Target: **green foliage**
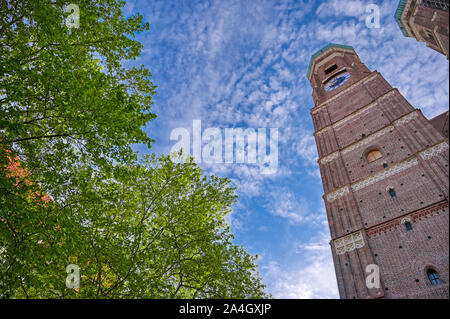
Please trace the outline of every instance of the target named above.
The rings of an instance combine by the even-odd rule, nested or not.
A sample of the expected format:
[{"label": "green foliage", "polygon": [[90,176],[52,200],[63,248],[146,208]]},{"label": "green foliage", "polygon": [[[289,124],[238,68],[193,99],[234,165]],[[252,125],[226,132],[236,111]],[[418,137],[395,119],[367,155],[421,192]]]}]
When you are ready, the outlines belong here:
[{"label": "green foliage", "polygon": [[[9,245],[2,257],[5,261],[6,274],[21,274],[19,279],[13,276],[6,276],[5,287],[16,287],[13,297],[48,298],[56,297],[73,298],[258,298],[265,297],[263,285],[256,271],[255,258],[232,243],[233,237],[224,218],[236,200],[235,190],[227,179],[204,175],[199,167],[190,160],[184,163],[174,163],[167,157],[146,156],[142,162],[132,162],[125,165],[117,165],[107,173],[86,166],[77,177],[78,190],[65,205],[42,208],[34,206],[32,221],[11,211],[6,217],[14,229],[21,234],[21,241],[9,240]],[[81,268],[81,285],[78,291],[65,288],[65,267],[72,262]],[[13,234],[1,224],[3,234]]]},{"label": "green foliage", "polygon": [[68,29],[63,20],[69,15],[63,10],[70,2],[44,0],[12,1],[1,0],[0,39],[0,104],[0,131],[3,143],[16,152],[22,161],[26,161],[28,170],[33,174],[33,178],[49,191],[56,184],[63,184],[74,165],[81,163],[100,166],[112,161],[126,161],[133,156],[130,143],[142,143],[149,146],[152,141],[141,129],[156,116],[150,112],[155,87],[150,80],[150,72],[145,68],[123,68],[124,61],[137,58],[143,46],[133,38],[135,34],[149,29],[148,23],[143,23],[143,17],[138,14],[128,18],[123,17],[121,9],[123,2],[114,0],[93,1],[89,0],[76,2],[80,9],[80,24],[78,29]]},{"label": "green foliage", "polygon": [[[156,116],[150,112],[155,87],[146,68],[125,67],[127,61],[139,56],[143,45],[133,39],[135,34],[150,29],[139,14],[124,19],[121,8],[125,3],[115,0],[82,0],[76,2],[80,9],[80,24],[78,29],[69,29],[63,22],[69,13],[64,12],[65,2],[45,0],[0,0],[0,216],[0,298],[252,298],[267,297],[256,269],[255,258],[233,243],[233,237],[225,219],[237,197],[227,179],[204,175],[199,167],[189,159],[183,163],[174,163],[167,157],[146,156],[139,162],[130,145],[137,142],[151,147],[152,139],[141,129]],[[67,289],[65,266],[74,263],[80,267],[81,285],[80,289]]]}]

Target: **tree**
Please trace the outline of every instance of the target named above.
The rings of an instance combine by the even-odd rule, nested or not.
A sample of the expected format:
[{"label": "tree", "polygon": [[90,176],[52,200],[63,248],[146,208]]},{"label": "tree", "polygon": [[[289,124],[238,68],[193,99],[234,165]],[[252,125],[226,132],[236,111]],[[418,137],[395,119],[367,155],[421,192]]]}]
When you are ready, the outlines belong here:
[{"label": "tree", "polygon": [[12,150],[26,166],[35,181],[54,197],[63,195],[61,186],[70,184],[73,169],[80,163],[96,166],[110,165],[114,161],[125,162],[134,155],[131,148],[132,143],[142,143],[150,147],[152,140],[141,128],[156,116],[150,110],[155,87],[150,80],[150,71],[144,67],[124,67],[125,62],[136,58],[141,52],[142,44],[133,39],[135,34],[149,29],[149,24],[144,22],[140,13],[124,19],[121,9],[125,2],[115,0],[77,1],[80,15],[79,28],[69,28],[64,22],[71,12],[65,12],[65,2],[48,0],[0,0],[1,15],[0,20],[0,136],[5,148]]},{"label": "tree", "polygon": [[[127,61],[139,56],[143,45],[133,39],[135,34],[150,29],[140,14],[124,18],[121,9],[125,2],[115,0],[77,1],[80,15],[79,29],[63,22],[70,17],[62,0],[0,0],[0,218],[0,298],[177,298],[181,297],[236,298],[265,297],[264,288],[256,271],[255,258],[233,243],[233,237],[224,219],[236,199],[228,180],[202,174],[201,169],[191,161],[175,164],[167,157],[156,158],[152,156],[139,161],[131,146],[134,142],[150,146],[153,141],[141,128],[156,117],[150,110],[155,87],[146,68],[125,67]],[[66,288],[66,267],[69,263],[78,265],[82,276],[80,289]]]},{"label": "tree", "polygon": [[[58,210],[58,205],[47,196],[37,184],[32,182],[29,172],[22,166],[17,157],[13,157],[10,150],[2,149],[0,143],[0,157],[3,161],[0,166],[0,178],[3,182],[0,189],[0,201],[1,205],[0,218],[0,298],[20,297],[30,297],[25,286],[32,286],[37,283],[41,284],[41,290],[48,286],[60,271],[57,264],[50,262],[59,255],[72,250],[73,242],[64,239],[77,229],[66,223],[72,221],[62,212]],[[22,290],[18,294],[18,289]]]},{"label": "tree", "polygon": [[[89,0],[77,1],[80,17],[79,28],[71,28],[65,22],[71,13],[66,8],[67,2],[56,0],[0,0],[0,242],[0,253],[16,252],[12,259],[3,264],[8,272],[0,275],[3,296],[9,296],[17,288],[10,279],[21,274],[20,285],[31,278],[25,278],[32,271],[41,271],[30,257],[38,253],[49,254],[62,252],[64,247],[52,247],[47,245],[68,245],[63,239],[71,236],[70,227],[64,223],[71,221],[63,215],[57,215],[64,207],[78,187],[79,174],[84,166],[94,167],[100,170],[110,170],[114,162],[126,162],[137,155],[131,149],[131,143],[142,143],[150,147],[152,140],[141,128],[156,116],[150,110],[155,87],[150,79],[150,72],[144,67],[124,67],[125,62],[136,58],[141,52],[142,44],[133,39],[136,33],[148,30],[150,25],[144,22],[140,13],[124,19],[122,12],[124,1],[108,0],[93,1]],[[48,236],[46,244],[25,246],[36,238],[37,234]],[[53,199],[44,206],[36,194],[43,191]],[[16,176],[11,176],[10,165],[20,165],[20,172],[15,169]],[[45,229],[46,223],[51,223],[54,228]],[[10,271],[13,264],[17,272]],[[55,233],[55,226],[61,230]]]},{"label": "tree", "polygon": [[[233,243],[233,237],[224,217],[230,212],[236,199],[235,190],[227,179],[204,175],[201,170],[191,159],[184,163],[175,163],[168,157],[157,158],[153,156],[147,156],[141,161],[116,166],[108,173],[85,167],[77,182],[83,186],[73,195],[71,203],[62,210],[58,208],[48,217],[43,219],[42,233],[29,238],[15,249],[8,249],[10,260],[22,255],[23,244],[33,254],[33,258],[27,257],[16,262],[21,270],[27,267],[21,263],[26,259],[32,261],[32,268],[41,272],[27,272],[26,280],[18,281],[15,297],[46,298],[50,297],[81,298],[265,298],[264,287],[256,270],[255,258]],[[66,267],[70,262],[80,267],[81,284],[79,289],[74,290],[65,288]],[[51,225],[59,228],[51,238],[45,236],[45,231]],[[9,271],[16,272],[14,264]],[[55,215],[64,220],[56,220]]]}]

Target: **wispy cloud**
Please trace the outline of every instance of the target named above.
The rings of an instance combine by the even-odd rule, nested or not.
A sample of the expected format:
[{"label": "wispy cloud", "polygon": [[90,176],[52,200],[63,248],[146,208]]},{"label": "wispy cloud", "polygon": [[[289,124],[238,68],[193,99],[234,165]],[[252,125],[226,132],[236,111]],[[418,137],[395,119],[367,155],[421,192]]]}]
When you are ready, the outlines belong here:
[{"label": "wispy cloud", "polygon": [[299,244],[297,247],[297,253],[303,262],[293,265],[287,267],[273,260],[268,261],[262,268],[265,276],[269,282],[269,287],[274,295],[279,298],[294,299],[313,299],[317,298],[326,299],[334,299],[338,298],[337,284],[331,257],[330,247],[327,241],[329,237],[321,233],[321,237],[315,238],[315,241]]},{"label": "wispy cloud", "polygon": [[[269,242],[285,247],[286,238],[282,235],[286,228],[297,227],[314,235],[320,230],[307,226],[324,224],[326,218],[323,202],[312,123],[309,110],[314,105],[311,96],[312,90],[306,78],[309,61],[312,54],[331,42],[352,45],[363,62],[372,70],[377,70],[416,107],[420,107],[426,116],[432,117],[448,109],[448,63],[445,57],[417,42],[402,35],[393,17],[398,0],[379,1],[337,0],[320,1],[310,0],[296,1],[272,0],[250,1],[228,0],[195,1],[135,0],[126,5],[129,12],[141,11],[151,23],[151,32],[140,37],[145,51],[136,63],[145,63],[151,70],[158,88],[154,108],[159,118],[147,127],[149,135],[158,140],[152,151],[166,154],[174,144],[169,138],[172,128],[183,127],[191,131],[193,119],[201,119],[203,127],[240,128],[276,127],[279,131],[279,167],[275,175],[263,176],[256,165],[238,164],[201,165],[207,172],[230,177],[238,189],[241,201],[230,218],[230,223],[238,235],[236,240],[251,246],[253,252],[258,253],[265,250]],[[337,297],[337,290],[329,288],[335,276],[327,245],[321,245],[316,252],[311,246],[304,246],[301,255],[308,263],[298,268],[299,260],[286,258],[283,265],[277,260],[262,259],[261,265],[267,267],[267,280],[272,282],[274,296],[322,298]],[[374,2],[380,7],[381,20],[380,29],[370,29],[365,25],[366,5]],[[283,252],[277,256],[287,256],[289,251]],[[251,232],[251,224],[257,225]],[[276,281],[277,275],[284,279]]]},{"label": "wispy cloud", "polygon": [[320,5],[316,11],[316,14],[321,17],[331,17],[329,16],[338,17],[356,17],[361,18],[365,12],[366,6],[367,1],[349,0],[344,1],[336,0],[332,0],[330,1],[326,1],[320,4]]},{"label": "wispy cloud", "polygon": [[273,190],[266,190],[266,194],[268,194],[268,204],[265,206],[268,212],[276,216],[286,219],[288,222],[293,223],[321,224],[325,219],[324,209],[322,203],[318,205],[313,199],[301,196],[285,188],[273,187]]}]

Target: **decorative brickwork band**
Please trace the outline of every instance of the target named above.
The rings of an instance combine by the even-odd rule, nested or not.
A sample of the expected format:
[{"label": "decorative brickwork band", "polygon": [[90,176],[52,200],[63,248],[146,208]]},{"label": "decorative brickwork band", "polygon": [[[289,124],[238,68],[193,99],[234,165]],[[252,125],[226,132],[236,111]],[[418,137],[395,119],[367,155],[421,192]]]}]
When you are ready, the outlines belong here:
[{"label": "decorative brickwork band", "polygon": [[348,235],[338,239],[334,240],[334,244],[337,256],[343,254],[347,252],[350,252],[358,248],[362,248],[365,245],[362,233],[363,232],[359,231],[358,232]]},{"label": "decorative brickwork band", "polygon": [[[418,111],[414,111],[410,113],[393,122],[393,125],[390,125],[380,130],[357,142],[348,146],[341,150],[341,154],[346,154],[364,145],[368,144],[373,141],[394,129],[394,126],[398,126],[403,125],[418,117]],[[322,164],[326,163],[336,158],[337,158],[337,151],[332,153],[319,159],[319,163]],[[324,130],[328,128],[322,129]]]},{"label": "decorative brickwork band", "polygon": [[341,151],[343,155],[344,154],[348,153],[363,145],[367,144],[380,137],[384,135],[394,128],[393,126],[388,126],[363,139],[358,142],[353,144],[348,147],[345,148]]},{"label": "decorative brickwork band", "polygon": [[356,183],[351,186],[353,191],[356,191],[366,187],[379,181],[401,172],[419,163],[417,158],[414,157],[392,167],[388,169],[379,172],[371,176]]},{"label": "decorative brickwork band", "polygon": [[413,112],[406,115],[399,119],[394,122],[395,125],[403,125],[418,117],[418,113],[417,111],[413,111]]},{"label": "decorative brickwork band", "polygon": [[[351,185],[352,190],[355,191],[359,190],[391,176],[401,172],[419,163],[417,157],[414,157],[407,160],[389,168],[385,170],[379,172],[367,178],[357,182]],[[426,160],[431,158],[443,152],[448,151],[449,147],[448,142],[442,142],[425,150],[419,153],[420,157]],[[331,202],[349,193],[349,188],[346,186],[341,188],[326,195],[327,202]],[[331,154],[327,157],[321,159],[320,163],[322,164],[330,161],[338,156],[338,152],[336,152]],[[410,119],[415,117],[411,115],[415,113],[410,114]],[[386,129],[384,129],[378,132],[380,133]]]},{"label": "decorative brickwork band", "polygon": [[338,198],[339,198],[349,193],[349,187],[347,186],[343,186],[345,187],[340,188],[335,191],[328,194],[327,194],[326,198],[328,202],[332,202]]},{"label": "decorative brickwork band", "polygon": [[442,152],[447,151],[448,153],[449,146],[446,141],[436,145],[425,150],[420,153],[420,156],[425,160],[426,160],[437,155]]},{"label": "decorative brickwork band", "polygon": [[392,229],[397,227],[405,222],[410,222],[412,221],[416,222],[423,217],[439,212],[441,210],[443,210],[449,206],[449,202],[443,201],[438,203],[411,213],[406,216],[402,216],[394,219],[388,222],[377,225],[372,227],[367,230],[367,236],[372,237],[386,232]]},{"label": "decorative brickwork band", "polygon": [[329,155],[325,157],[320,160],[320,164],[324,164],[330,162],[335,159],[338,158],[339,152],[335,151],[337,152],[332,153]]}]

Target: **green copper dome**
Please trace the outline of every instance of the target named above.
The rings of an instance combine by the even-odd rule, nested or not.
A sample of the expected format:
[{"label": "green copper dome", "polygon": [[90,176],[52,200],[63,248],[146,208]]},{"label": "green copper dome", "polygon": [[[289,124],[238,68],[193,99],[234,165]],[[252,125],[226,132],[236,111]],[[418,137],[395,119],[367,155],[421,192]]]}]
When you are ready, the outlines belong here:
[{"label": "green copper dome", "polygon": [[408,0],[402,0],[400,1],[395,14],[395,19],[401,30],[404,36],[409,37],[409,35],[406,29],[401,20],[401,17],[405,8],[406,4]]}]

